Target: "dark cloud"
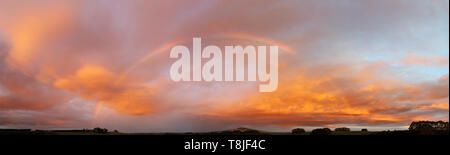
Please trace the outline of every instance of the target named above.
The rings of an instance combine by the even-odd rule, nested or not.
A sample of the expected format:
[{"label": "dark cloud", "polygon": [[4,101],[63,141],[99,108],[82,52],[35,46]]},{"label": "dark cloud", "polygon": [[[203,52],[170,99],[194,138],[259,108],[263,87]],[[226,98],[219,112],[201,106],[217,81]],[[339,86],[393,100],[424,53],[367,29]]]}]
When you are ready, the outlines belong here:
[{"label": "dark cloud", "polygon": [[14,71],[2,60],[0,62],[0,88],[2,88],[0,91],[0,110],[43,110],[62,103],[66,102],[66,96],[64,92],[60,90],[56,89],[22,73]]}]

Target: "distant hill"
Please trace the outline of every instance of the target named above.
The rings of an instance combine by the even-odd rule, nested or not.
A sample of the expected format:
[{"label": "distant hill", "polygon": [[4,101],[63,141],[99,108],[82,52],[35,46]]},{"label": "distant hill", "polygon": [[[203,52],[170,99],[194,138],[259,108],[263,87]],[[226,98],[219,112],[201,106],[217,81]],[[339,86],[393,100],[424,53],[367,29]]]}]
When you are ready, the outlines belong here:
[{"label": "distant hill", "polygon": [[265,132],[257,130],[246,128],[238,128],[234,129],[228,130],[217,132],[213,132],[219,134],[223,134],[240,135],[257,135],[266,134]]}]

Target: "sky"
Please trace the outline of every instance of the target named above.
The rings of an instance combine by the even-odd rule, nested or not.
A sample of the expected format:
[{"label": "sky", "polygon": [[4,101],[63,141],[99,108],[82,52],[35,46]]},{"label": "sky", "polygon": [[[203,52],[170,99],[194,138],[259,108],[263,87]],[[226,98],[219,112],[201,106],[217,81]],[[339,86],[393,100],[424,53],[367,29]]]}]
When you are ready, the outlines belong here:
[{"label": "sky", "polygon": [[[127,132],[201,132],[246,127],[270,131],[288,131],[297,127],[309,129],[320,127],[349,127],[353,129],[385,130],[406,129],[412,121],[425,120],[449,120],[449,0],[284,0],[160,0],[0,0],[0,128],[63,129],[75,129],[101,127]],[[174,60],[169,58],[170,49],[176,45],[184,45],[191,48],[193,37],[201,37],[204,45],[217,45],[221,47],[228,45],[256,45],[279,46],[279,83],[277,91],[269,93],[260,93],[257,88],[259,84],[254,82],[175,82],[170,80],[169,71]]]}]

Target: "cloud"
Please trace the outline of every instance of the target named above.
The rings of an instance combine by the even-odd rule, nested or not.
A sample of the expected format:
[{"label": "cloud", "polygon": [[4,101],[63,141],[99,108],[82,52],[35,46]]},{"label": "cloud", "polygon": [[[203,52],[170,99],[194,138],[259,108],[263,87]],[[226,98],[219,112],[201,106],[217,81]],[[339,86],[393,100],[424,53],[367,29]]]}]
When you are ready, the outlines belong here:
[{"label": "cloud", "polygon": [[11,109],[0,112],[0,126],[7,127],[25,128],[42,129],[70,129],[91,128],[95,127],[95,124],[92,124],[92,111],[94,111],[94,105],[80,99],[73,99],[71,100],[45,109],[35,110],[17,110]]},{"label": "cloud", "polygon": [[[220,120],[232,120],[231,122],[235,124],[244,124],[257,126],[270,124],[290,127],[295,126],[332,126],[338,124],[357,124],[361,126],[368,125],[374,126],[382,124],[397,124],[397,126],[407,125],[412,121],[427,119],[432,119],[435,114],[444,114],[448,113],[448,78],[444,77],[437,81],[418,84],[410,84],[401,82],[394,79],[387,80],[378,80],[377,76],[370,77],[371,79],[362,80],[357,73],[355,76],[341,75],[335,75],[331,73],[326,76],[311,76],[307,74],[300,74],[280,80],[279,90],[274,93],[260,95],[246,99],[246,100],[222,106],[212,106],[212,108],[203,111],[197,114],[206,117],[216,117]],[[331,70],[335,70],[340,68],[330,66]],[[323,68],[312,69],[315,70],[328,70]],[[388,66],[385,66],[377,69],[381,70]],[[421,113],[416,111],[421,109]]]},{"label": "cloud", "polygon": [[153,112],[153,105],[156,101],[152,98],[155,91],[153,87],[133,86],[133,82],[121,83],[115,83],[118,76],[101,67],[93,65],[86,65],[78,70],[74,75],[55,80],[54,85],[56,88],[60,88],[79,95],[84,98],[106,103],[108,105],[119,112],[137,115],[148,114]]},{"label": "cloud", "polygon": [[444,67],[449,65],[449,61],[448,57],[440,56],[420,56],[413,54],[409,54],[402,62],[402,64],[407,65],[418,65],[434,67]]},{"label": "cloud", "polygon": [[37,80],[33,78],[20,73],[18,73],[11,69],[2,61],[0,64],[0,111],[3,110],[43,110],[62,103],[67,99],[65,93],[61,91],[50,86],[44,84]]}]

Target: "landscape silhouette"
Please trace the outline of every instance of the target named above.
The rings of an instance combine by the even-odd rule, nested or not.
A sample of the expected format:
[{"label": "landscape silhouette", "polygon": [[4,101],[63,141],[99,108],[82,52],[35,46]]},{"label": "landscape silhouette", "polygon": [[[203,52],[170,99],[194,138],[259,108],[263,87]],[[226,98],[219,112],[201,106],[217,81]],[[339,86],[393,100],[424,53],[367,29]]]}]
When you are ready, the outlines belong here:
[{"label": "landscape silhouette", "polygon": [[274,132],[262,131],[253,129],[245,128],[239,128],[228,130],[212,132],[201,132],[167,133],[122,133],[116,130],[111,131],[105,128],[97,127],[93,129],[69,130],[43,130],[21,129],[0,129],[0,135],[291,135],[296,136],[300,135],[307,136],[320,136],[343,135],[379,135],[396,136],[401,135],[405,136],[422,135],[449,135],[449,122],[439,121],[417,121],[411,123],[408,130],[380,131],[370,131],[367,129],[362,129],[359,131],[353,131],[349,128],[344,127],[336,128],[335,127],[334,131],[329,128],[318,128],[311,131],[307,131],[302,128],[296,128],[289,132]]}]

